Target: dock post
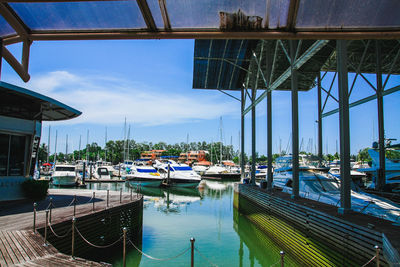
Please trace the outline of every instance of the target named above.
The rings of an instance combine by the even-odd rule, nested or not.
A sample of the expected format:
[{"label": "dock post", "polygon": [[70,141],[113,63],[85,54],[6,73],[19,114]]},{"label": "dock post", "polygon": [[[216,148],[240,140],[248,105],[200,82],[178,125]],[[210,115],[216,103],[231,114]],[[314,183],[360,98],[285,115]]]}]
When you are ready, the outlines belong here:
[{"label": "dock post", "polygon": [[34,215],[33,220],[33,230],[35,234],[36,232],[36,210],[37,204],[35,201],[33,204],[33,210],[34,214],[32,215]]},{"label": "dock post", "polygon": [[280,251],[281,263],[281,267],[284,267],[284,258],[285,254],[284,251]]},{"label": "dock post", "polygon": [[122,187],[120,190],[120,203],[122,203]]},{"label": "dock post", "polygon": [[73,199],[74,206],[72,207],[74,207],[73,211],[73,215],[75,218],[76,210],[76,195],[74,195],[74,201]]},{"label": "dock post", "polygon": [[47,246],[47,235],[48,223],[49,215],[49,211],[50,210],[46,209],[46,223],[44,237],[44,242],[43,246]]},{"label": "dock post", "polygon": [[191,244],[191,267],[194,267],[194,246],[195,238],[192,237],[190,240]]},{"label": "dock post", "polygon": [[126,237],[127,229],[125,226],[123,229],[123,267],[126,267]]},{"label": "dock post", "polygon": [[76,219],[74,216],[72,219],[72,227],[71,232],[72,238],[71,236],[72,241],[71,246],[71,257],[74,258],[75,258],[74,255],[75,239],[75,227]]},{"label": "dock post", "polygon": [[49,206],[50,210],[49,215],[49,221],[51,224],[52,212],[52,205],[53,207],[52,200],[53,200],[51,196],[49,199],[50,203]]},{"label": "dock post", "polygon": [[380,249],[378,245],[375,246],[376,252],[376,266],[379,267],[380,265],[380,256],[379,252],[380,254]]},{"label": "dock post", "polygon": [[109,206],[109,190],[107,190],[107,209]]},{"label": "dock post", "polygon": [[95,209],[95,192],[93,192],[92,206],[92,210],[94,213]]}]

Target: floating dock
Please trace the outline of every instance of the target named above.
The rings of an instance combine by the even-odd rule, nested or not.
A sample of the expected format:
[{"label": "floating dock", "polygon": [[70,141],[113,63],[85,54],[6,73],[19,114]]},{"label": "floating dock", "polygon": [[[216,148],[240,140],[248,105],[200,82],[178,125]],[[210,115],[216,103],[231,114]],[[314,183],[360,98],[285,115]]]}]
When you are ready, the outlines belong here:
[{"label": "floating dock", "polygon": [[[66,234],[65,238],[59,238],[53,233],[65,233],[71,229],[72,218],[75,217],[77,226],[82,234],[92,242],[98,243],[99,238],[106,242],[120,236],[121,228],[126,226],[131,227],[130,238],[141,238],[143,200],[141,195],[124,193],[113,191],[103,191],[60,189],[49,189],[49,196],[46,200],[38,202],[37,206],[35,227],[38,231],[34,231],[34,216],[32,203],[21,203],[2,208],[0,220],[0,266],[9,266],[13,265],[24,266],[108,266],[108,264],[96,262],[80,258],[91,249],[75,232],[75,245],[78,250],[77,257],[72,258],[70,254],[71,246],[71,234]],[[45,210],[50,208],[52,206],[50,218],[52,229],[47,228],[47,236],[48,246],[44,246],[44,233],[46,226],[46,214]],[[104,233],[99,233],[100,229],[97,224],[104,224],[106,219],[108,230],[106,238]],[[77,205],[73,205],[75,197]],[[93,199],[93,192],[96,193]],[[52,198],[50,206],[50,197]]]}]

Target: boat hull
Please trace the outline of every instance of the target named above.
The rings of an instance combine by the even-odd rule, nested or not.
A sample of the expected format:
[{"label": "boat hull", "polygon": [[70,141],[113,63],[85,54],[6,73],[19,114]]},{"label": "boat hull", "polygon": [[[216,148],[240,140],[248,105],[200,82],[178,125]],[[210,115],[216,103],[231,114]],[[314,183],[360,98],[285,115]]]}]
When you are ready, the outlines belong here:
[{"label": "boat hull", "polygon": [[52,184],[58,186],[75,186],[76,184],[76,177],[74,176],[52,176]]},{"label": "boat hull", "polygon": [[225,180],[236,181],[240,181],[241,177],[241,174],[239,173],[222,173],[218,174],[206,174],[202,175],[202,178],[207,179],[214,179]]}]

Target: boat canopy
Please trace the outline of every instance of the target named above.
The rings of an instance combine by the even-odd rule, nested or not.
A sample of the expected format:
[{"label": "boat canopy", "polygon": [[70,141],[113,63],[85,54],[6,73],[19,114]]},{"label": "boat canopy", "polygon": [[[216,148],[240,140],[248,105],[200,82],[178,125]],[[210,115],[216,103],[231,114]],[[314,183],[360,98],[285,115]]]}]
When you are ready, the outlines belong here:
[{"label": "boat canopy", "polygon": [[10,117],[12,117],[29,120],[48,121],[54,121],[70,119],[77,117],[83,113],[58,101],[33,91],[20,87],[4,82],[0,82],[0,115]]}]

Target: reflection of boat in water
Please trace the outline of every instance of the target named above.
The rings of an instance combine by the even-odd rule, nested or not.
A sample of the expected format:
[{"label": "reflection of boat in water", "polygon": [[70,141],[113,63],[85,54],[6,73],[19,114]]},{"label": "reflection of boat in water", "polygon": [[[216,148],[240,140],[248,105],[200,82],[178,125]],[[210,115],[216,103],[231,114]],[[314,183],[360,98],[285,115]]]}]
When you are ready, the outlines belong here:
[{"label": "reflection of boat in water", "polygon": [[133,192],[143,194],[144,196],[157,197],[165,197],[164,191],[160,188],[154,187],[142,187],[137,184],[138,183],[133,183],[130,181],[126,181],[125,183],[127,186],[132,188]]}]

